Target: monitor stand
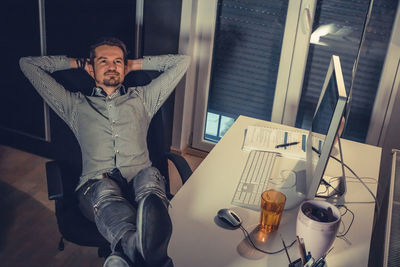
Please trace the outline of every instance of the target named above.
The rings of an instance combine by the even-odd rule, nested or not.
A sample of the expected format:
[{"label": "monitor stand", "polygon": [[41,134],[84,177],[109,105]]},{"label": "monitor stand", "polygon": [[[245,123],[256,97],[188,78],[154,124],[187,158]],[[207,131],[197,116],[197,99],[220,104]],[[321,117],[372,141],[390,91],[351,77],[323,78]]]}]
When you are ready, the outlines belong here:
[{"label": "monitor stand", "polygon": [[[345,168],[344,164],[343,155],[340,138],[338,136],[337,138],[339,147],[339,151],[340,159],[335,159],[340,162],[342,173],[341,177],[339,177],[338,182],[336,186],[329,184],[329,181],[324,180],[320,183],[325,183],[329,185],[327,186],[332,186],[333,190],[330,194],[326,195],[315,195],[318,197],[331,200],[333,202],[338,202],[346,192],[347,188],[346,183]],[[330,157],[333,158],[332,154]]]},{"label": "monitor stand", "polygon": [[[284,186],[278,189],[286,196],[285,210],[289,210],[297,207],[305,200],[307,195],[306,174],[306,170],[298,169],[292,171],[295,175],[295,186],[291,187],[286,187]],[[339,151],[340,159],[339,159],[341,166],[342,174],[338,181],[334,187],[333,191],[328,195],[318,195],[315,197],[318,197],[330,200],[332,202],[340,202],[343,196],[346,192],[345,167],[343,161],[343,156],[340,138],[337,137],[339,147]]]},{"label": "monitor stand", "polygon": [[342,170],[342,175],[339,181],[338,192],[337,196],[341,197],[342,196],[346,193],[347,188],[346,185],[346,181],[345,168],[344,163],[342,150],[340,138],[338,137],[339,150],[340,156],[340,162]]}]

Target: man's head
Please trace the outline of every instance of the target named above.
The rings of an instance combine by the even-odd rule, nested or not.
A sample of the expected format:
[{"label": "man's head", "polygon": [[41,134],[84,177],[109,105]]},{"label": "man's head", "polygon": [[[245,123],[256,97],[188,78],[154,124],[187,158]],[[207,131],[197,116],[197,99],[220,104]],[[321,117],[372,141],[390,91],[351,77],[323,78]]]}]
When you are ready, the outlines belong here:
[{"label": "man's head", "polygon": [[91,76],[95,79],[96,85],[102,88],[109,94],[113,93],[121,85],[124,80],[126,72],[127,52],[125,44],[121,41],[112,37],[103,38],[91,46],[90,51],[90,63],[89,67]]},{"label": "man's head", "polygon": [[114,46],[119,47],[123,53],[124,64],[126,65],[127,61],[127,54],[128,54],[126,46],[122,41],[114,37],[104,37],[100,39],[97,42],[90,46],[90,61],[89,63],[93,65],[94,61],[94,59],[96,56],[96,48],[103,45]]}]

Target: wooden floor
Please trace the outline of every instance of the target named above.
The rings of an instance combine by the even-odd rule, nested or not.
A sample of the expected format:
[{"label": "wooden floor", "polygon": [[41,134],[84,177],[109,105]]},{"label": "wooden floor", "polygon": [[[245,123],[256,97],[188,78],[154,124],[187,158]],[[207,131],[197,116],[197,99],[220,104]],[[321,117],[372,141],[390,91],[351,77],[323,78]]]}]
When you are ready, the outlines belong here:
[{"label": "wooden floor", "polygon": [[[59,235],[54,212],[54,203],[47,198],[47,186],[45,180],[45,162],[50,160],[5,146],[0,146],[0,266],[86,266],[102,266],[104,259],[97,257],[97,248],[82,247],[65,241],[65,250],[60,252],[58,248]],[[177,180],[177,171],[171,168],[171,191],[176,192],[181,185]],[[202,158],[189,155],[184,155],[193,170],[201,163]]]}]

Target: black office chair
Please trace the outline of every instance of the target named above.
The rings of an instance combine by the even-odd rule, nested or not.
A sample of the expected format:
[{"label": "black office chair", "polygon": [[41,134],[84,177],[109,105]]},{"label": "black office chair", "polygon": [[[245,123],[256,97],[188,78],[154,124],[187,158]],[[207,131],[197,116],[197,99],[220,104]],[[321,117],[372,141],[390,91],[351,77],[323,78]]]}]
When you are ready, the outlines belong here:
[{"label": "black office chair", "polygon": [[[106,257],[111,253],[109,244],[98,231],[96,225],[84,217],[78,206],[78,200],[75,193],[75,189],[79,181],[79,175],[81,171],[81,164],[55,160],[46,163],[46,169],[48,189],[48,196],[50,200],[55,200],[55,209],[58,226],[61,236],[59,244],[59,250],[64,250],[64,239],[76,244],[84,246],[98,247],[98,253],[99,257]],[[165,149],[165,141],[163,119],[161,109],[154,115],[149,127],[147,138],[150,159],[154,167],[158,168],[161,173],[167,180],[167,195],[170,200],[173,196],[170,192],[169,184],[168,163],[168,159],[172,161],[176,167],[180,175],[183,185],[192,173],[192,171],[184,158],[179,155],[171,153]],[[139,72],[133,75],[133,80],[136,86],[146,84],[151,81],[148,75]]]}]

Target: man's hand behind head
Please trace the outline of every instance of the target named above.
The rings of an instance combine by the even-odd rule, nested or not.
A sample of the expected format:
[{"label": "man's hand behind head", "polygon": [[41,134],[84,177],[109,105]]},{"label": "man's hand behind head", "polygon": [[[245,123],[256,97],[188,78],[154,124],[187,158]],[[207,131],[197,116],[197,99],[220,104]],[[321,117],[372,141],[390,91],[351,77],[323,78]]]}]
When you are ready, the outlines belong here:
[{"label": "man's hand behind head", "polygon": [[132,71],[134,71],[141,70],[142,68],[142,59],[129,59],[127,62],[127,69],[126,73],[128,73]]},{"label": "man's hand behind head", "polygon": [[90,64],[90,60],[86,58],[82,59],[74,58],[69,58],[70,66],[72,68],[82,68],[82,64],[83,65],[83,69],[93,78],[94,78],[93,66]]},{"label": "man's hand behind head", "polygon": [[93,79],[94,77],[93,65],[91,64],[89,59],[85,59],[86,63],[84,67],[84,69]]}]

